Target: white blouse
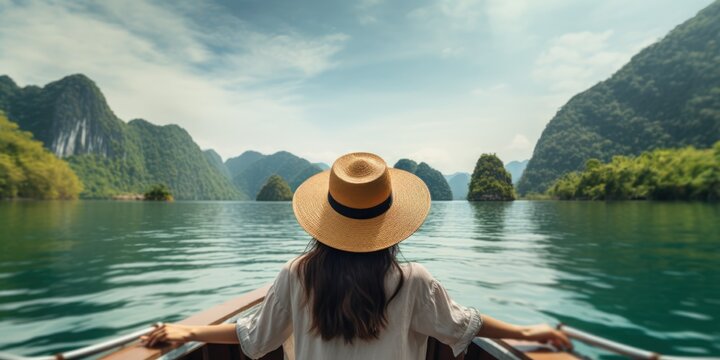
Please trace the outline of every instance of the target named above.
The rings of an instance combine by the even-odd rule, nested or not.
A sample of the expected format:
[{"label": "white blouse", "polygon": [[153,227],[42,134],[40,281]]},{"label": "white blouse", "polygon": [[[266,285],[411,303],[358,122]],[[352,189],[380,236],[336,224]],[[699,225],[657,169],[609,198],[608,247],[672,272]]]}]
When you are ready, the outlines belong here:
[{"label": "white blouse", "polygon": [[[389,304],[387,310],[387,327],[381,331],[379,338],[369,341],[355,339],[352,344],[346,344],[341,336],[328,341],[322,339],[319,335],[309,331],[312,317],[309,308],[303,304],[304,291],[297,275],[297,263],[291,260],[282,269],[269,290],[261,307],[254,315],[238,319],[236,329],[242,351],[251,358],[259,358],[288,341],[294,341],[294,359],[425,359],[428,336],[430,336],[451,347],[455,356],[465,351],[482,325],[480,314],[476,309],[461,306],[450,299],[446,291],[421,264],[413,263],[402,264],[405,283],[397,295]],[[395,271],[386,278],[386,294],[392,294],[398,282],[399,272]]]}]

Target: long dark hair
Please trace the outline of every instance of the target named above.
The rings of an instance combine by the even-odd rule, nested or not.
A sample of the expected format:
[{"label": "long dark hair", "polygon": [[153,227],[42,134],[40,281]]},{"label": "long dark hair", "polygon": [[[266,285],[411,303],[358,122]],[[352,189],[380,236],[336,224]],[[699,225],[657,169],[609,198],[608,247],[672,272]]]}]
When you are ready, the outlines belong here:
[{"label": "long dark hair", "polygon": [[[366,340],[377,339],[387,323],[386,311],[388,305],[404,285],[404,276],[396,258],[398,251],[397,245],[378,251],[366,253],[355,253],[334,249],[313,239],[307,252],[298,261],[298,275],[305,291],[305,304],[310,307],[312,318],[310,330],[321,335],[322,340],[330,340],[341,335],[345,342],[351,344],[355,338]],[[399,281],[393,293],[389,297],[385,292],[385,281],[387,273],[394,268],[400,272]]]}]

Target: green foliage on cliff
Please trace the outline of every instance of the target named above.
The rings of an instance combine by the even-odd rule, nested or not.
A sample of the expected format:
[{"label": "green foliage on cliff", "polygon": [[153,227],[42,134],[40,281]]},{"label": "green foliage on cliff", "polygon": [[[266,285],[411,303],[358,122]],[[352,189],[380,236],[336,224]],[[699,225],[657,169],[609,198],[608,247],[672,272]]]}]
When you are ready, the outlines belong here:
[{"label": "green foliage on cliff", "polygon": [[419,177],[425,183],[429,190],[432,200],[437,200],[441,201],[453,199],[453,195],[449,185],[442,173],[423,162],[418,165],[415,161],[408,159],[401,159],[394,164],[394,168],[404,170],[412,173]]},{"label": "green foliage on cliff", "polygon": [[469,190],[467,197],[468,201],[505,201],[514,200],[515,196],[511,178],[511,176],[504,167],[502,161],[494,154],[482,154],[478,160],[471,178]]},{"label": "green foliage on cliff", "polygon": [[178,199],[243,199],[243,195],[217,167],[212,164],[185,130],[175,125],[157,126],[143,120],[134,120],[126,124],[115,116],[98,87],[84,75],[73,75],[48,84],[44,87],[30,86],[19,88],[8,76],[0,76],[0,103],[11,117],[17,120],[21,129],[32,132],[49,150],[66,159],[85,185],[81,198],[106,198],[123,193],[143,193],[151,184],[164,183],[171,187]]},{"label": "green foliage on cliff", "polygon": [[18,125],[8,120],[6,116],[0,110],[0,199],[7,198],[66,199],[75,199],[82,190],[82,184],[76,175],[65,162],[59,159],[43,148],[42,143],[33,139],[31,133],[19,130]]},{"label": "green foliage on cliff", "polygon": [[288,201],[292,200],[293,193],[288,184],[283,178],[277,175],[271,175],[267,181],[259,192],[256,198],[257,201]]},{"label": "green foliage on cliff", "polygon": [[627,200],[642,199],[665,200],[720,200],[720,141],[712,148],[699,150],[692,147],[648,151],[636,157],[615,156],[610,163],[604,164],[596,159],[591,159],[586,162],[585,170],[581,172],[571,172],[558,179],[549,189],[548,194],[559,199],[608,200]]},{"label": "green foliage on cliff", "polygon": [[518,185],[520,193],[543,192],[561,175],[571,171],[581,170],[587,160],[593,158],[606,162],[618,155],[637,155],[644,151],[661,148],[674,148],[688,146],[707,148],[720,138],[720,1],[715,1],[693,18],[678,26],[663,39],[641,51],[626,65],[610,78],[575,96],[562,107],[543,132],[525,172]]},{"label": "green foliage on cliff", "polygon": [[169,188],[164,184],[156,184],[151,187],[148,191],[144,193],[144,199],[151,201],[173,201],[173,197],[171,192]]}]

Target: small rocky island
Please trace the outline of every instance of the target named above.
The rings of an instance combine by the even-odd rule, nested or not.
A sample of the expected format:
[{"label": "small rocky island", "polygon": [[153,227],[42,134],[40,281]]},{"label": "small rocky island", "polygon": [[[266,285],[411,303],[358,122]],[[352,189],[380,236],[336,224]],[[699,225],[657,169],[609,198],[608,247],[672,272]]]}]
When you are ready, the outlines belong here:
[{"label": "small rocky island", "polygon": [[470,181],[467,200],[472,201],[510,201],[515,200],[515,195],[511,176],[504,167],[502,161],[494,154],[482,154],[478,160]]},{"label": "small rocky island", "polygon": [[164,184],[156,184],[150,188],[150,190],[145,193],[143,199],[149,201],[173,201],[173,196],[168,187]]},{"label": "small rocky island", "polygon": [[258,193],[256,199],[258,201],[292,201],[293,193],[287,182],[279,175],[271,175]]}]

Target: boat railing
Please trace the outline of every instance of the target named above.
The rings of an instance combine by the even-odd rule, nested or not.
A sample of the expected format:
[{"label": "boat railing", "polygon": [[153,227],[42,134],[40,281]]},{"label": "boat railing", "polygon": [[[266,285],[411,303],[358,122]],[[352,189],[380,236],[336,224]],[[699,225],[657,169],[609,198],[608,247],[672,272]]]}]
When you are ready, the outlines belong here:
[{"label": "boat railing", "polygon": [[[118,350],[106,355],[105,359],[155,359],[171,354],[176,354],[178,349],[185,350],[189,352],[204,344],[203,343],[193,342],[177,346],[167,347],[162,349],[154,348],[147,348],[140,345],[134,346],[126,346],[138,342],[139,337],[148,334],[154,330],[156,326],[151,326],[116,338],[77,349],[52,355],[27,357],[6,353],[0,353],[0,360],[61,360],[82,359],[102,354],[112,350]],[[191,316],[178,323],[185,324],[201,324],[212,325],[230,321],[262,301],[269,288],[269,284],[237,298]]]},{"label": "boat railing", "polygon": [[560,323],[556,328],[566,334],[569,338],[577,340],[589,345],[606,350],[607,351],[634,359],[649,360],[718,360],[720,357],[695,357],[675,356],[663,355],[650,351],[627,345],[589,333],[583,331]]},{"label": "boat railing", "polygon": [[[105,354],[103,360],[147,359],[178,359],[202,347],[205,343],[193,342],[161,348],[146,348],[138,343],[138,338],[153,331],[155,327],[151,326],[116,338],[77,349],[49,356],[39,356],[27,357],[4,353],[0,353],[0,360],[63,360],[80,359]],[[720,357],[692,357],[663,355],[627,345],[611,340],[559,323],[556,327],[571,338],[598,348],[634,359],[649,360],[720,360]],[[269,286],[270,285],[254,290],[242,296],[196,314],[181,321],[180,324],[205,324],[210,325],[233,321],[262,302]],[[508,352],[494,342],[478,338],[473,342],[491,353],[498,352]]]}]

